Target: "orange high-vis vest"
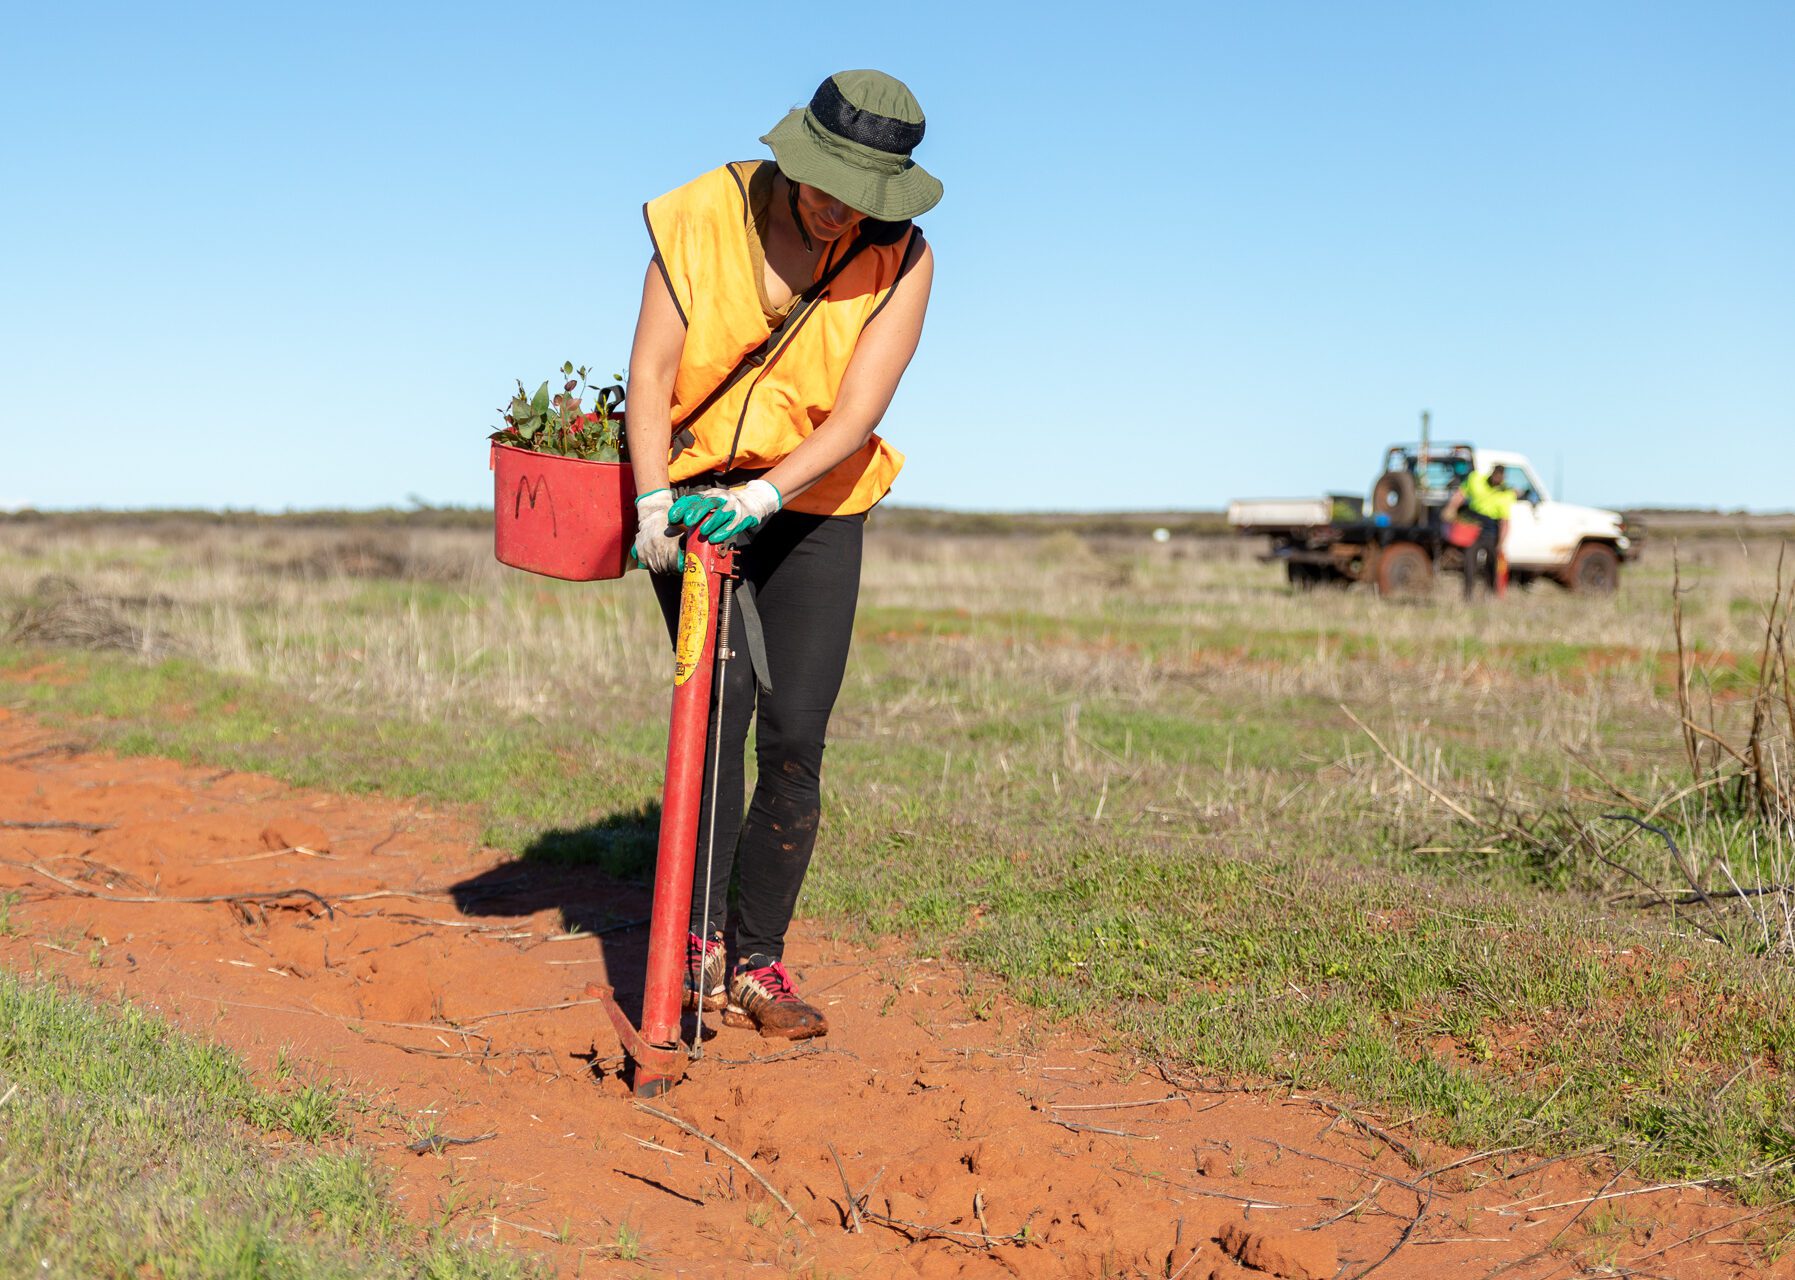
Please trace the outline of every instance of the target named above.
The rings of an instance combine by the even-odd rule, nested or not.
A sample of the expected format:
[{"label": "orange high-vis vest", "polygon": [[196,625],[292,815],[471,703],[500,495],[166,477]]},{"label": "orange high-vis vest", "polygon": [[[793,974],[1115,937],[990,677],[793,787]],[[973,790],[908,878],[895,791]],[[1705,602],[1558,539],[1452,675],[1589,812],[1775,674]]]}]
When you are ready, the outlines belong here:
[{"label": "orange high-vis vest", "polygon": [[[785,459],[830,414],[862,330],[889,297],[917,231],[889,246],[868,246],[832,281],[822,299],[778,339],[762,367],[736,384],[694,422],[683,419],[727,378],[745,355],[766,341],[773,327],[762,308],[748,236],[756,235],[746,190],[754,164],[725,165],[643,206],[658,264],[687,328],[673,395],[671,422],[692,432],[694,442],[670,462],[669,475],[674,484],[720,469],[766,469]],[[827,516],[866,512],[887,494],[904,458],[875,434],[856,452],[787,504],[793,510]],[[849,246],[846,236],[823,255],[815,279]],[[740,428],[732,463],[729,452]]]}]

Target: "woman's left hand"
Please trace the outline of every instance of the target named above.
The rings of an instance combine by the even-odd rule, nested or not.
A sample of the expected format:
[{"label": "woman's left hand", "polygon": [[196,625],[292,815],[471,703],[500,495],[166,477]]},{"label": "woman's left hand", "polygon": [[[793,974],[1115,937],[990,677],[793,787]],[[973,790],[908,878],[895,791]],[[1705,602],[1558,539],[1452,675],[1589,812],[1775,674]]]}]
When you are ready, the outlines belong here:
[{"label": "woman's left hand", "polygon": [[738,488],[690,494],[675,502],[667,516],[669,524],[684,525],[695,530],[705,541],[718,545],[731,540],[746,542],[760,526],[783,506],[783,498],[776,486],[764,479],[755,479]]}]

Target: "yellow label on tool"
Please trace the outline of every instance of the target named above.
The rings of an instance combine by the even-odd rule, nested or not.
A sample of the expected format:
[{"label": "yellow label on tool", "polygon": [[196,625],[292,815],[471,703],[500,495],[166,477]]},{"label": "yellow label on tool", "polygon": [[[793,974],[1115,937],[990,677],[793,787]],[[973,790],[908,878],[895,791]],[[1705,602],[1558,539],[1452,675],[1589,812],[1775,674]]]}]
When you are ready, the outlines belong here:
[{"label": "yellow label on tool", "polygon": [[684,567],[675,656],[675,686],[683,685],[695,671],[700,661],[708,626],[709,595],[707,577],[697,555],[687,554],[684,559]]}]

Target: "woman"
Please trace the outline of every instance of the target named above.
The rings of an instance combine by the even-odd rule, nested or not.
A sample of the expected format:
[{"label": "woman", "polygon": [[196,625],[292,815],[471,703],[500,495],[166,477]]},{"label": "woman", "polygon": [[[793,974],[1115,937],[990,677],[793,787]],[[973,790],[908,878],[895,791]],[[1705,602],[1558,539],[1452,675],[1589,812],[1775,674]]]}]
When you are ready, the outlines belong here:
[{"label": "woman", "polygon": [[[718,776],[708,780],[698,847],[715,851],[713,868],[697,859],[686,980],[686,1007],[725,1008],[724,1021],[795,1040],[827,1033],[824,1015],[800,997],[782,963],[785,936],[814,846],[820,815],[820,768],[828,719],[843,678],[857,596],[865,512],[887,494],[903,458],[874,433],[919,340],[931,286],[933,254],[910,220],[937,204],[942,186],[909,158],[924,132],[924,114],[904,84],[877,71],[833,75],[764,137],[776,160],[726,165],[644,206],[655,255],[647,272],[630,365],[628,431],[641,529],[633,555],[649,570],[672,636],[677,621],[682,533],[736,545],[743,590],[752,592],[766,640],[764,684],[748,662],[729,663],[721,696],[723,708]],[[744,749],[750,720],[756,720],[757,782],[744,819]],[[731,873],[737,881],[734,966],[727,967],[723,928]],[[729,643],[744,650],[740,610]]]}]

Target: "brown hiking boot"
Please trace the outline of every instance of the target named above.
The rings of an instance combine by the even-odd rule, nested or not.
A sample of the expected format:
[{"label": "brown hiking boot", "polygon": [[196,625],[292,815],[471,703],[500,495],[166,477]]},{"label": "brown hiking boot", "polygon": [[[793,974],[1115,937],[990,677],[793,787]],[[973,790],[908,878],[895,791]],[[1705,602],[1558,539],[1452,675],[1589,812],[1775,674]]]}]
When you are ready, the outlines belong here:
[{"label": "brown hiking boot", "polygon": [[763,1037],[799,1040],[824,1035],[829,1030],[824,1015],[798,996],[782,963],[762,954],[752,954],[739,963],[730,981],[729,999],[722,1021],[731,1026],[756,1028]]},{"label": "brown hiking boot", "polygon": [[701,1007],[709,1012],[722,1008],[727,1002],[725,981],[726,965],[724,941],[720,932],[708,940],[700,939],[698,935],[689,933],[682,1007],[689,1012]]}]

